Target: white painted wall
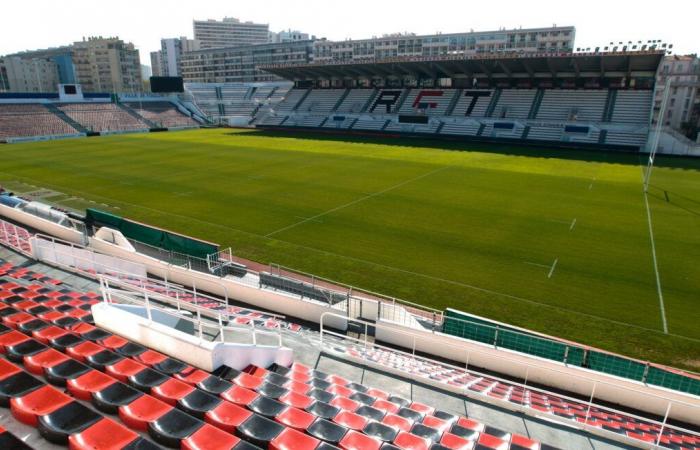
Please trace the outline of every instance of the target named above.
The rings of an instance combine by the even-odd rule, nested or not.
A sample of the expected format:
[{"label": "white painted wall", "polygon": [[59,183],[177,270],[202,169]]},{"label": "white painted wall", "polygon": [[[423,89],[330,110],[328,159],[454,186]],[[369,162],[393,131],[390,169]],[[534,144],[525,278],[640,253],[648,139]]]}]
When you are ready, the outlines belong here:
[{"label": "white painted wall", "polygon": [[[145,266],[148,273],[165,279],[172,282],[228,298],[233,298],[256,307],[314,322],[319,324],[321,315],[327,312],[333,312],[337,314],[345,314],[341,310],[331,308],[327,304],[308,299],[303,299],[280,292],[264,289],[238,282],[232,279],[224,278],[168,264],[155,258],[137,252],[132,248],[125,248],[100,238],[108,231],[110,236],[118,237],[115,242],[119,243],[119,232],[114,230],[104,230],[104,228],[94,236],[90,238],[89,245],[98,252],[119,257]],[[347,329],[347,320],[339,318],[333,318],[327,325],[334,328],[343,330]]]},{"label": "white painted wall", "polygon": [[18,223],[55,237],[62,239],[69,242],[82,245],[83,243],[83,233],[74,229],[65,227],[45,219],[33,215],[18,209],[9,207],[5,205],[0,205],[0,215],[8,218]]},{"label": "white painted wall", "polygon": [[92,306],[92,312],[96,325],[111,332],[199,368],[210,372],[218,368],[221,364],[225,364],[236,369],[241,369],[251,364],[266,368],[273,363],[289,367],[293,361],[293,351],[285,347],[209,342],[175,329],[170,326],[148,320],[123,308],[103,303]]},{"label": "white painted wall", "polygon": [[92,270],[99,274],[112,274],[117,273],[138,278],[145,278],[147,274],[146,268],[142,265],[126,260],[88,250],[61,244],[36,237],[31,237],[30,242],[34,258],[52,264],[73,267],[83,271]]}]

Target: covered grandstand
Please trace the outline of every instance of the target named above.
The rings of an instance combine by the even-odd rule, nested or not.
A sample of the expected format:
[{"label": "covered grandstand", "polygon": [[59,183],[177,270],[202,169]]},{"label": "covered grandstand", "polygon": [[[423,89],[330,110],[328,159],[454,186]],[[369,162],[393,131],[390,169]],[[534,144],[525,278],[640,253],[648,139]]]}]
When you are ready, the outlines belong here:
[{"label": "covered grandstand", "polygon": [[265,70],[295,82],[295,86],[280,104],[259,108],[254,124],[261,127],[307,128],[329,131],[386,133],[480,140],[639,150],[646,144],[650,123],[655,73],[664,53],[659,51],[616,53],[479,55],[357,60],[344,63],[319,63],[264,66]]}]

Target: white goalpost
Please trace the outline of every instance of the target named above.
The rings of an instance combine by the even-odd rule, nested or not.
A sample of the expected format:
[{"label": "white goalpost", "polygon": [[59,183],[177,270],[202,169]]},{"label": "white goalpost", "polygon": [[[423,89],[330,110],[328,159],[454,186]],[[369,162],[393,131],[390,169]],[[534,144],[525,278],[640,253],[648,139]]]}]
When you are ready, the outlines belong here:
[{"label": "white goalpost", "polygon": [[649,153],[649,157],[643,183],[644,191],[646,193],[648,192],[649,184],[660,139],[667,106],[670,93],[671,77],[669,76],[665,84],[664,93],[660,107],[659,116],[656,125]]}]

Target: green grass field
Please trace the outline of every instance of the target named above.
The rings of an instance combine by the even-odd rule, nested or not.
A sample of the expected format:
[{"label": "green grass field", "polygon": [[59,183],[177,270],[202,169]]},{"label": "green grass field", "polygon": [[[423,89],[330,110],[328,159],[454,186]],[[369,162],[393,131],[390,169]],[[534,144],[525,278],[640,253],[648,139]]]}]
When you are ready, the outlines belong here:
[{"label": "green grass field", "polygon": [[642,183],[643,158],[632,155],[406,140],[294,135],[220,129],[131,135],[0,146],[0,184],[20,192],[42,189],[56,191],[48,200],[79,209],[91,206],[233,247],[235,254],[264,263],[277,263],[436,308],[452,307],[639,358],[690,369],[700,369],[700,160],[659,158],[649,197],[659,272],[669,334],[664,334]]}]

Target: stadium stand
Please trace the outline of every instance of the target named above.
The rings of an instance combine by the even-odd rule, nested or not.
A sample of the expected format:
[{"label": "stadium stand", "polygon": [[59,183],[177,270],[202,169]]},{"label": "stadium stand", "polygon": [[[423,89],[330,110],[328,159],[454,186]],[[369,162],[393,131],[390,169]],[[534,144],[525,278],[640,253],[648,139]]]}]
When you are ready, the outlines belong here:
[{"label": "stadium stand", "polygon": [[142,102],[138,103],[127,103],[125,105],[135,111],[138,115],[162,128],[181,127],[187,127],[196,126],[199,124],[191,118],[181,113],[172,103],[166,102]]},{"label": "stadium stand", "polygon": [[497,96],[497,101],[491,117],[503,119],[505,118],[514,119],[527,119],[536,95],[537,91],[533,89],[503,89]]},{"label": "stadium stand", "polygon": [[10,138],[34,136],[73,135],[78,133],[77,130],[53,113],[44,106],[39,104],[0,104],[0,140]]},{"label": "stadium stand", "polygon": [[[275,365],[265,368],[253,365],[240,370],[225,368],[210,373],[96,326],[91,314],[92,306],[102,302],[100,295],[65,284],[57,273],[47,276],[24,265],[0,264],[0,406],[9,404],[15,420],[35,427],[48,442],[89,449],[112,431],[119,446],[136,442],[145,449],[155,443],[169,447],[200,448],[297,448],[390,449],[389,444],[398,448],[547,449],[551,447],[508,430],[504,424],[484,422],[411,399],[349,379],[339,373],[320,372],[298,362],[289,367]],[[322,334],[322,347],[330,353],[395,376],[457,392],[486,403],[499,402],[564,421],[576,423],[646,445],[657,443],[664,448],[688,450],[700,445],[700,434],[630,413],[498,377],[336,333]],[[312,336],[318,333],[270,314],[223,303],[219,299],[156,280],[124,280],[118,291],[151,292],[151,301],[170,306],[182,301],[215,311],[227,311],[236,323]],[[302,297],[328,301],[329,291],[285,277],[262,273],[260,282],[284,290],[297,289]],[[0,223],[0,243],[31,256],[31,234],[22,228]],[[50,385],[68,388],[65,395]],[[344,302],[345,294],[330,302]]]},{"label": "stadium stand", "polygon": [[575,90],[564,89],[560,90],[546,90],[536,118],[538,119],[557,121],[572,122],[580,121],[587,122],[602,122],[608,91],[604,90]]},{"label": "stadium stand", "polygon": [[652,102],[653,93],[649,90],[635,91],[636,90],[629,91],[619,90],[616,94],[615,104],[612,117],[612,122],[638,124],[644,124],[649,122]]},{"label": "stadium stand", "polygon": [[78,103],[74,104],[62,104],[57,107],[72,119],[79,123],[89,130],[95,132],[125,131],[146,130],[150,128],[144,121],[139,119],[117,105],[112,103]]},{"label": "stadium stand", "polygon": [[465,90],[460,97],[451,115],[465,117],[463,116],[485,117],[488,108],[492,100],[494,92],[493,90]]},{"label": "stadium stand", "polygon": [[327,89],[325,90],[312,90],[304,99],[297,109],[297,111],[317,115],[326,115],[334,110],[337,105],[349,91],[341,89]]},{"label": "stadium stand", "polygon": [[343,100],[336,110],[337,113],[360,113],[365,111],[369,102],[370,102],[376,93],[376,89],[352,89]]},{"label": "stadium stand", "polygon": [[274,365],[267,369],[251,365],[242,371],[227,369],[219,375],[201,370],[95,326],[89,311],[92,305],[101,301],[97,294],[66,289],[58,279],[51,285],[37,282],[41,274],[5,264],[0,267],[0,315],[3,321],[0,330],[0,405],[10,408],[15,420],[35,428],[49,442],[85,450],[108,440],[112,448],[156,448],[155,443],[169,447],[220,449],[254,449],[259,447],[278,449],[378,449],[391,442],[399,448],[426,448],[438,443],[449,448],[471,448],[474,444],[488,448],[550,448],[528,438],[358,383],[353,383],[339,375],[322,373],[297,362],[288,368]]},{"label": "stadium stand", "polygon": [[423,112],[428,115],[445,115],[447,109],[454,97],[457,91],[450,89],[412,89],[398,112],[401,114],[410,114],[418,112]]},{"label": "stadium stand", "polygon": [[[587,89],[497,89],[493,90],[477,89],[460,90],[450,89],[351,89],[347,92],[339,89],[292,89],[271,115],[270,109],[260,110],[254,121],[255,125],[336,129],[461,136],[489,139],[531,140],[544,142],[581,143],[593,145],[607,144],[630,148],[644,147],[649,129],[649,115],[651,104],[651,90]],[[399,123],[398,115],[430,116],[427,124]],[[606,108],[611,108],[612,114],[606,118]]]}]

